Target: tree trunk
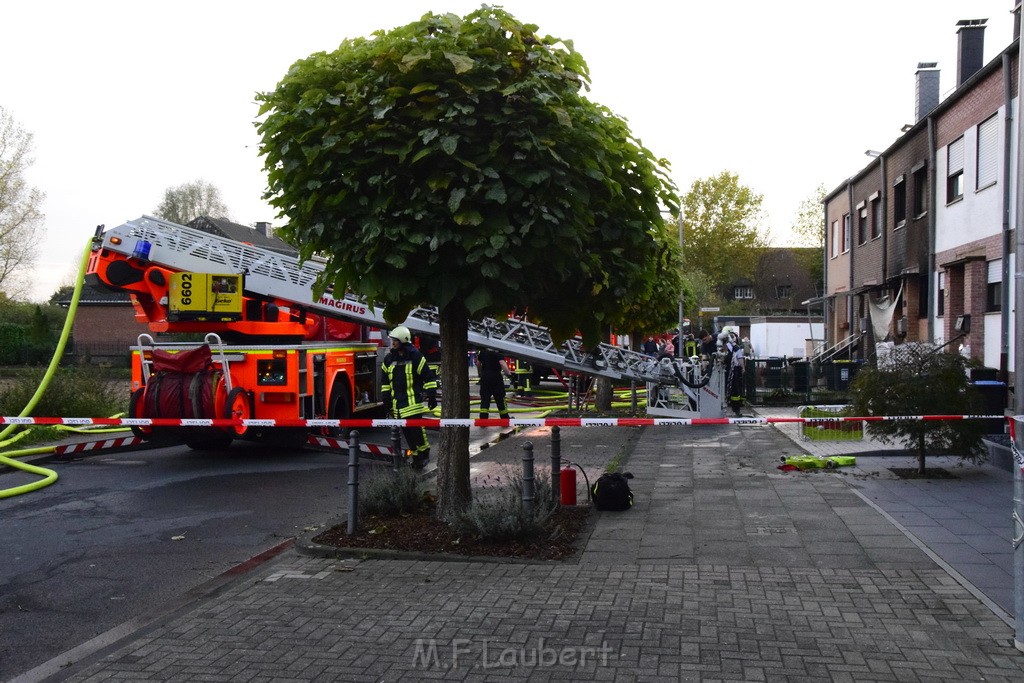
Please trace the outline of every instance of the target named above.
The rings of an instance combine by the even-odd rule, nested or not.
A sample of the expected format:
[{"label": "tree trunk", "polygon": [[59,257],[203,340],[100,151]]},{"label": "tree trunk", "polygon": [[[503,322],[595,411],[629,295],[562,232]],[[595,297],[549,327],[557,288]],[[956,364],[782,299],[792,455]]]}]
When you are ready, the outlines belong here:
[{"label": "tree trunk", "polygon": [[[441,351],[441,418],[469,418],[468,338],[468,315],[462,301],[454,301],[440,311]],[[437,515],[442,519],[450,519],[468,507],[471,501],[469,465],[469,427],[443,427],[440,432],[440,440],[437,459]]]},{"label": "tree trunk", "polygon": [[[611,410],[613,393],[611,379],[598,376],[595,382],[595,406],[598,411],[608,412]],[[605,326],[603,329],[603,336],[606,341],[611,337],[612,331],[610,327]]]},{"label": "tree trunk", "polygon": [[917,445],[918,455],[918,474],[923,476],[926,472],[926,468],[925,464],[926,460],[926,453],[925,438],[923,434],[920,434],[917,439],[918,443]]},{"label": "tree trunk", "polygon": [[596,377],[596,387],[595,406],[599,411],[608,412],[612,409],[613,388],[611,379],[606,377]]}]

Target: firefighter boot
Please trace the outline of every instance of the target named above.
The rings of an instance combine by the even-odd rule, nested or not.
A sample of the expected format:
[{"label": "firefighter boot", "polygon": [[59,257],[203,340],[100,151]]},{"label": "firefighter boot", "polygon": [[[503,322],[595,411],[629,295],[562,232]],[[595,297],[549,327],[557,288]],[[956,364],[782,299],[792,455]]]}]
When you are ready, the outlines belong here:
[{"label": "firefighter boot", "polygon": [[429,449],[428,449],[414,455],[412,463],[415,470],[424,470],[428,463],[430,454]]}]

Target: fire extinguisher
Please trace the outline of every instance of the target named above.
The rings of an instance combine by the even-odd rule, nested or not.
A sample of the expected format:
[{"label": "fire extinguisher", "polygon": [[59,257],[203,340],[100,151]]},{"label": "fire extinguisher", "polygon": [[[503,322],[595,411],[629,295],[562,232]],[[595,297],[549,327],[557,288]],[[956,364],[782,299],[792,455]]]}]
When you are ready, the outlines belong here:
[{"label": "fire extinguisher", "polygon": [[560,469],[560,497],[561,505],[567,506],[572,505],[576,505],[576,471],[570,466],[566,466]]},{"label": "fire extinguisher", "polygon": [[579,469],[587,485],[587,499],[592,501],[592,493],[585,470],[578,464],[566,460],[564,467],[560,469],[560,499],[562,505],[577,505],[576,486],[576,472],[573,468],[574,466]]}]

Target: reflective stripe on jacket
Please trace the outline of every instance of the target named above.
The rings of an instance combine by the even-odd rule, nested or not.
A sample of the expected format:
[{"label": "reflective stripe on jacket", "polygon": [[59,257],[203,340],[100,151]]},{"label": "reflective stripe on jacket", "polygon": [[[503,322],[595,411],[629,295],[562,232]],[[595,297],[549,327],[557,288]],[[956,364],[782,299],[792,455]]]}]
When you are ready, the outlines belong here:
[{"label": "reflective stripe on jacket", "polygon": [[390,394],[396,418],[403,419],[429,411],[423,400],[430,394],[436,392],[437,386],[436,376],[418,349],[410,343],[404,343],[399,349],[391,351],[385,358],[382,365],[384,376],[382,384],[382,392]]}]

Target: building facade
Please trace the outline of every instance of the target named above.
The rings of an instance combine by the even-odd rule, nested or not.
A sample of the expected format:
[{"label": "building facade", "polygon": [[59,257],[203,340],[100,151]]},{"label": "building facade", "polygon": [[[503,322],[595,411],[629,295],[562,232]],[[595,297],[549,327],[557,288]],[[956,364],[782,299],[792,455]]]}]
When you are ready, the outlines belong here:
[{"label": "building facade", "polygon": [[1017,176],[1017,130],[1019,5],[1013,42],[988,64],[982,62],[985,20],[960,21],[957,88],[940,102],[936,63],[921,63],[917,71],[917,118],[887,150],[865,152],[872,158],[862,169],[827,195],[824,202],[826,283],[826,346],[852,359],[871,360],[878,342],[929,341],[957,351],[1001,372],[1006,382],[1013,374],[1013,311],[1014,235]]}]

